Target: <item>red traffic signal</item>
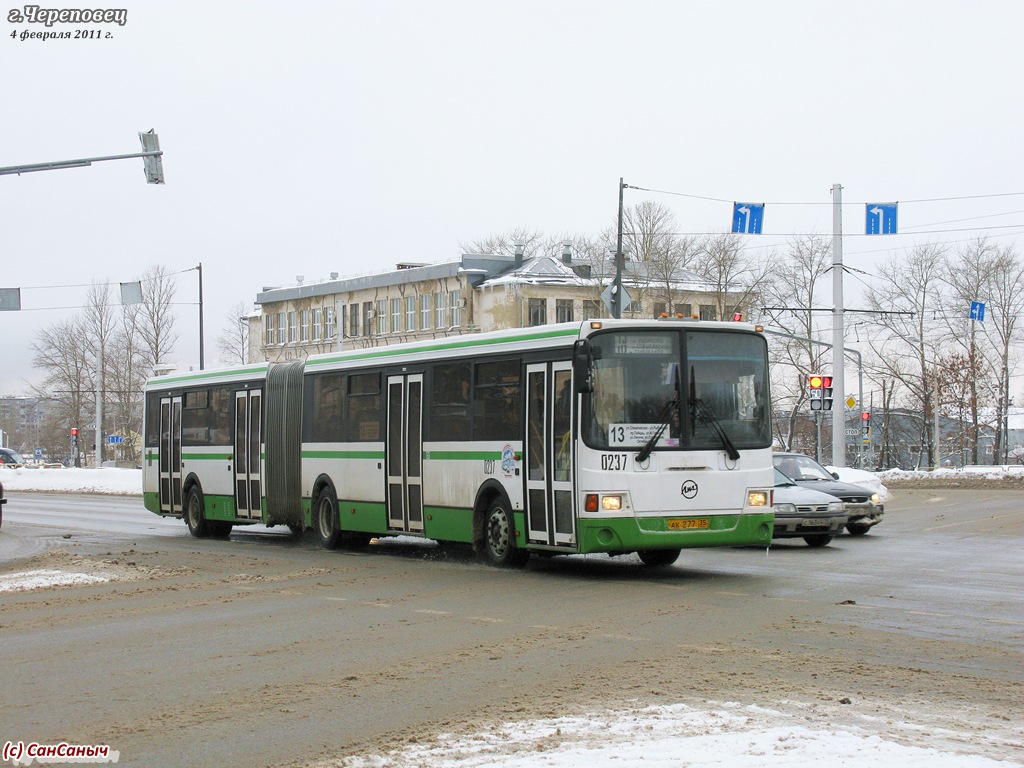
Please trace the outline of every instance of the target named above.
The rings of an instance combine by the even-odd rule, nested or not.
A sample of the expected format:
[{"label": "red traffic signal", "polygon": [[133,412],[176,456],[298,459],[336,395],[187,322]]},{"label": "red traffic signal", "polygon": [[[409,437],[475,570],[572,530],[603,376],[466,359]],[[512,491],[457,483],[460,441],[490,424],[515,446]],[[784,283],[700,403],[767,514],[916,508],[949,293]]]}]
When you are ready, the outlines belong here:
[{"label": "red traffic signal", "polygon": [[72,428],[71,431],[71,436],[73,437],[77,437],[78,433],[78,428]]},{"label": "red traffic signal", "polygon": [[870,412],[868,411],[863,411],[861,414],[861,419],[864,421],[869,421],[870,419]]}]

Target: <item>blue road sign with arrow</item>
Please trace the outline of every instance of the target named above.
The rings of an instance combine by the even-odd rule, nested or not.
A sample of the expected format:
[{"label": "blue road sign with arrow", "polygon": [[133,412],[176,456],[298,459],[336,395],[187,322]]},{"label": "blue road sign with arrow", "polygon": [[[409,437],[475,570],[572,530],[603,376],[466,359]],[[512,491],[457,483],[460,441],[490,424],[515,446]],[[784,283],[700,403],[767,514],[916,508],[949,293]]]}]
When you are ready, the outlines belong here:
[{"label": "blue road sign with arrow", "polygon": [[734,203],[732,233],[761,234],[764,210],[764,204],[740,203]]},{"label": "blue road sign with arrow", "polygon": [[972,301],[970,309],[970,319],[980,322],[984,322],[985,318],[985,310],[986,306],[984,302],[976,301]]},{"label": "blue road sign with arrow", "polygon": [[866,207],[866,234],[870,235],[877,234],[897,234],[897,203],[868,203]]}]

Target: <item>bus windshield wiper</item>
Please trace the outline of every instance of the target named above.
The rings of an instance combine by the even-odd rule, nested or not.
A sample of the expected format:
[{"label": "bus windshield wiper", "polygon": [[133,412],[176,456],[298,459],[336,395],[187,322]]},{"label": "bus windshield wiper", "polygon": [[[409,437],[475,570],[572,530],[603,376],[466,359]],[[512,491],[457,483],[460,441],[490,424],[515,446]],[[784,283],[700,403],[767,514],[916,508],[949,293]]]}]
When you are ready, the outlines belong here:
[{"label": "bus windshield wiper", "polygon": [[703,423],[711,425],[714,430],[721,440],[724,447],[729,458],[734,461],[739,459],[740,455],[732,441],[711,409],[700,398],[693,398],[692,403],[696,408],[698,416]]},{"label": "bus windshield wiper", "polygon": [[658,441],[661,437],[665,430],[669,425],[674,414],[678,412],[679,404],[679,399],[676,397],[666,403],[661,416],[661,422],[657,429],[641,450],[635,457],[637,461],[642,463],[648,459]]}]

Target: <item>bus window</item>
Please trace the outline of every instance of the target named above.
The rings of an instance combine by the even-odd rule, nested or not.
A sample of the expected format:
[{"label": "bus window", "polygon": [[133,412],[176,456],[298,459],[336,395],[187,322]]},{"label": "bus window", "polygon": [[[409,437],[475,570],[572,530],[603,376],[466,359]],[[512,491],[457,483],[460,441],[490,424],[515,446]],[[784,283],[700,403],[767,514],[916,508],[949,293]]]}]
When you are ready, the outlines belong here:
[{"label": "bus window", "polygon": [[476,364],[476,382],[474,397],[473,439],[506,441],[519,439],[521,418],[520,411],[520,360],[501,361],[480,363]]},{"label": "bus window", "polygon": [[345,440],[354,442],[378,441],[383,439],[381,432],[381,381],[379,372],[365,374],[353,374],[348,377],[348,417],[345,421]]},{"label": "bus window", "polygon": [[430,414],[430,439],[440,441],[468,440],[470,436],[470,420],[469,413],[471,370],[468,363],[437,364],[433,371],[433,383]]}]

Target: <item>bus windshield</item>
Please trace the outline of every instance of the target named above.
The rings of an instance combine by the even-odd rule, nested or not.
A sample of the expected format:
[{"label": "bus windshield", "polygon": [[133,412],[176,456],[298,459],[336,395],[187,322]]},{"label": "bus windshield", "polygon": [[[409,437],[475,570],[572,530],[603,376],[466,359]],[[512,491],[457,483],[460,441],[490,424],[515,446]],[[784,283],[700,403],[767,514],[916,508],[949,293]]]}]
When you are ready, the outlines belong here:
[{"label": "bus windshield", "polygon": [[580,431],[589,447],[601,450],[638,450],[648,446],[658,450],[728,450],[770,446],[767,355],[766,341],[759,335],[729,331],[669,329],[608,331],[590,338],[595,349],[593,396],[585,398]]}]

